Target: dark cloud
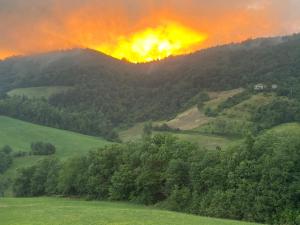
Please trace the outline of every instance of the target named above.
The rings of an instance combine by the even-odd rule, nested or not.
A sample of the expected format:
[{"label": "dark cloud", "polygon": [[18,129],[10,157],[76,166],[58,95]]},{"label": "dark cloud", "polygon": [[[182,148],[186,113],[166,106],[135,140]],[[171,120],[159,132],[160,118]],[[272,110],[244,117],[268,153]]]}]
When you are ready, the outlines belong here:
[{"label": "dark cloud", "polygon": [[156,26],[167,21],[175,21],[192,28],[210,34],[206,45],[220,44],[260,36],[268,36],[291,33],[300,31],[300,0],[249,0],[245,1],[237,0],[132,0],[28,0],[0,0],[0,56],[16,53],[28,53],[80,46],[87,47],[86,43],[106,42],[123,35],[139,30],[146,26]]}]

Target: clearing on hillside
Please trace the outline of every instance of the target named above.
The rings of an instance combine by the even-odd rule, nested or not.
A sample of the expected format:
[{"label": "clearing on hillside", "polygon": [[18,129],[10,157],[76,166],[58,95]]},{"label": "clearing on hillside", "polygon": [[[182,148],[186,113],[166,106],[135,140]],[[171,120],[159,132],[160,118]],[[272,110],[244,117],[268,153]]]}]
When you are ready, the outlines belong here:
[{"label": "clearing on hillside", "polygon": [[177,128],[181,130],[191,130],[201,126],[209,122],[214,119],[211,117],[206,116],[204,112],[207,107],[209,107],[213,109],[217,108],[218,105],[226,100],[231,97],[242,92],[243,90],[241,87],[240,89],[236,89],[227,91],[217,92],[208,92],[210,99],[209,101],[205,102],[204,106],[202,110],[200,110],[195,106],[179,114],[173,119],[165,123],[172,128]]},{"label": "clearing on hillside", "polygon": [[166,124],[172,128],[178,128],[181,130],[191,130],[209,122],[212,118],[208,117],[201,111],[200,112],[196,106],[180,114],[175,118],[167,122]]},{"label": "clearing on hillside", "polygon": [[[176,137],[180,140],[189,141],[193,143],[195,143],[202,147],[204,147],[210,150],[215,150],[217,146],[218,147],[224,148],[238,140],[236,139],[229,138],[221,136],[213,135],[208,135],[202,134],[195,132],[187,132],[183,131],[175,132],[161,132],[155,131],[152,133],[157,134],[159,133],[164,134],[168,134],[172,135]],[[142,138],[144,123],[139,123],[134,126],[126,130],[122,131],[119,133],[121,140],[125,142],[138,140],[138,139]],[[154,123],[154,125],[159,124],[161,123]]]},{"label": "clearing on hillside", "polygon": [[138,205],[122,203],[116,203],[89,201],[74,200],[57,198],[4,198],[0,200],[0,225],[58,225],[86,225],[90,224],[97,225],[185,225],[255,225],[255,223],[251,223],[202,217],[180,213],[166,211]]},{"label": "clearing on hillside", "polygon": [[9,91],[7,94],[12,97],[15,96],[20,96],[20,97],[24,96],[28,98],[45,98],[47,99],[53,95],[57,94],[62,93],[71,89],[71,87],[65,86],[51,86],[47,87],[37,87],[23,88],[19,88]]}]

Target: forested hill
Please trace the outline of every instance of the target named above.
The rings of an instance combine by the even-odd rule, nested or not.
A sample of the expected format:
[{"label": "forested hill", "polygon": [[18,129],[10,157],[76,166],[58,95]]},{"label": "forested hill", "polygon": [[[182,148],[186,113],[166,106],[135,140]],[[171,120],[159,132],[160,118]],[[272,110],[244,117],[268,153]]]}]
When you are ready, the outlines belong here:
[{"label": "forested hill", "polygon": [[[293,36],[252,40],[239,44],[233,44],[204,50],[185,56],[171,57],[166,60],[144,64],[132,64],[125,61],[120,61],[95,51],[86,49],[78,49],[13,58],[0,62],[0,88],[2,99],[0,103],[0,113],[37,123],[77,131],[88,134],[105,136],[109,138],[116,138],[112,128],[125,124],[152,119],[165,119],[173,116],[185,107],[188,101],[204,90],[226,90],[241,87],[252,87],[253,84],[261,82],[270,84],[274,83],[279,84],[279,93],[287,93],[292,87],[293,91],[293,97],[298,98],[300,89],[300,35]],[[4,96],[7,91],[17,88],[42,87],[45,86],[61,86],[68,87],[67,91],[60,92],[48,99],[30,99]]]}]

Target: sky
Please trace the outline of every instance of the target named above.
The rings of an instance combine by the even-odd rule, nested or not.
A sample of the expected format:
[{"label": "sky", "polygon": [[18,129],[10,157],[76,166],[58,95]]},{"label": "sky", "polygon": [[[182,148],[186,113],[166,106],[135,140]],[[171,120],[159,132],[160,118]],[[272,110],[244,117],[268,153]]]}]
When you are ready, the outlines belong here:
[{"label": "sky", "polygon": [[[300,32],[300,0],[105,0],[0,0],[0,58],[21,54],[30,54],[40,52],[81,47],[96,49],[119,58],[126,57],[126,51],[139,41],[140,45],[144,45],[149,42],[149,33],[158,33],[160,37],[154,44],[156,48],[163,48],[165,54],[176,54],[192,52],[202,48],[223,44],[242,41],[251,38],[282,35]],[[198,33],[197,43],[176,42],[175,37],[182,38],[186,41],[195,37]],[[164,40],[163,35],[171,37]],[[151,48],[152,54],[157,54],[158,50],[153,52]],[[141,37],[148,40],[140,41]],[[136,54],[141,54],[143,49]],[[173,29],[176,25],[176,33]]]}]

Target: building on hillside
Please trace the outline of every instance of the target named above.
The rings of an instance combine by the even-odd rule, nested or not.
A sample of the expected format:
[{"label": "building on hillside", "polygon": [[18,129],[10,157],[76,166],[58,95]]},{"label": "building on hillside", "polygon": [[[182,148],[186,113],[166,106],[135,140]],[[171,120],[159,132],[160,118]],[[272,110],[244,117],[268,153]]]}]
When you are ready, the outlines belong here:
[{"label": "building on hillside", "polygon": [[278,85],[276,84],[272,84],[271,88],[274,90],[276,90],[278,87]]},{"label": "building on hillside", "polygon": [[266,88],[264,84],[261,83],[259,84],[254,85],[254,90],[257,91],[261,91],[265,89]]}]

